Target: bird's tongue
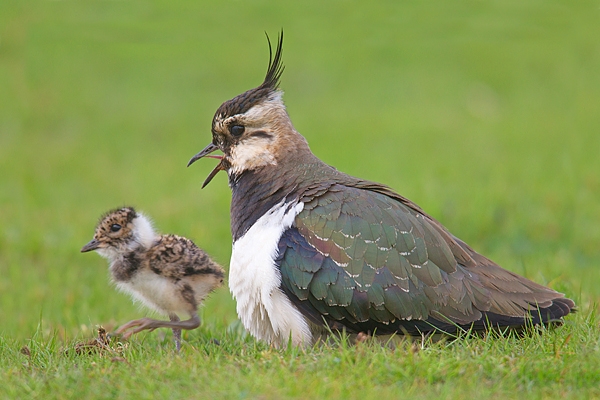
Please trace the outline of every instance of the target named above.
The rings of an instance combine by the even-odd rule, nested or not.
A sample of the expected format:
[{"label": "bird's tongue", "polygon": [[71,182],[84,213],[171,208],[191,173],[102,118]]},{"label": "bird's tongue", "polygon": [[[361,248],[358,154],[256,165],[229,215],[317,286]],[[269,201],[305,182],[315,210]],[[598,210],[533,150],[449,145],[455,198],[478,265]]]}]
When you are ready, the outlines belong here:
[{"label": "bird's tongue", "polygon": [[203,189],[210,182],[218,172],[223,170],[223,171],[227,169],[223,163],[223,160],[224,162],[223,156],[214,155],[216,156],[205,156],[212,158],[219,159],[220,161],[211,172],[204,182],[202,186]]}]

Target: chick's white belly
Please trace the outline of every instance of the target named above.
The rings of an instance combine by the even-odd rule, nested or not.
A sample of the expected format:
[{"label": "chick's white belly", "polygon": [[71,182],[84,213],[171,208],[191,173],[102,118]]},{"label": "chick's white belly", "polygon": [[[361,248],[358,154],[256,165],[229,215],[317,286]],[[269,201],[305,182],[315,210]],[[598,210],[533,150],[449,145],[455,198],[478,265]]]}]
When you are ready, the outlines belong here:
[{"label": "chick's white belly", "polygon": [[138,271],[129,282],[116,282],[117,288],[122,291],[129,294],[133,299],[138,301],[147,307],[162,314],[175,313],[189,313],[190,307],[190,303],[185,300],[178,285],[171,279],[160,276],[151,271]]}]

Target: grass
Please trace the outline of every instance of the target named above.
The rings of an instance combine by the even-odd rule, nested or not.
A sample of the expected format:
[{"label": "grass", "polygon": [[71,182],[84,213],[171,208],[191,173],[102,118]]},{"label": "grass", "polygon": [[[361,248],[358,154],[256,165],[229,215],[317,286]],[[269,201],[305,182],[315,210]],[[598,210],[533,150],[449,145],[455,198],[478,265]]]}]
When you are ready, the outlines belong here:
[{"label": "grass", "polygon": [[[354,2],[254,3],[174,1],[80,2],[14,1],[0,2],[0,343],[0,398],[175,398],[382,398],[477,397],[600,398],[600,328],[597,315],[600,298],[600,134],[600,53],[597,3],[564,1]],[[282,26],[286,33],[282,87],[291,118],[319,157],[349,174],[386,183],[414,201],[476,249],[511,270],[563,292],[578,302],[580,310],[562,328],[520,339],[512,337],[467,338],[456,342],[428,343],[421,348],[405,342],[392,350],[369,342],[350,347],[345,341],[307,350],[274,350],[245,335],[236,318],[234,302],[225,288],[213,294],[202,310],[203,327],[188,333],[181,356],[174,355],[169,332],[142,334],[110,353],[85,355],[63,351],[94,337],[98,324],[110,329],[144,313],[108,284],[105,260],[78,250],[90,239],[98,216],[112,207],[130,203],[153,217],[159,230],[189,236],[226,267],[230,256],[229,191],[222,175],[201,192],[200,185],[215,164],[205,160],[186,170],[186,161],[210,141],[210,120],[220,103],[260,83],[268,61],[264,30],[274,37]]]},{"label": "grass", "polygon": [[[512,337],[465,338],[455,342],[421,343],[402,342],[393,350],[374,343],[364,343],[350,347],[344,339],[332,345],[303,351],[293,348],[282,351],[275,351],[248,338],[210,330],[191,339],[180,356],[174,356],[170,345],[149,337],[131,342],[120,354],[75,355],[71,349],[66,355],[57,341],[32,338],[30,356],[15,351],[6,358],[19,362],[17,366],[7,366],[4,373],[10,397],[72,397],[87,396],[96,398],[373,398],[382,396],[394,398],[400,395],[415,398],[473,396],[484,398],[504,396],[515,397],[526,392],[537,398],[560,397],[594,397],[600,394],[598,387],[598,333],[592,329],[584,330],[568,326],[562,330],[569,333],[547,332],[524,339]],[[222,345],[217,345],[207,338],[214,335],[220,338]],[[598,323],[594,318],[586,322]]]}]

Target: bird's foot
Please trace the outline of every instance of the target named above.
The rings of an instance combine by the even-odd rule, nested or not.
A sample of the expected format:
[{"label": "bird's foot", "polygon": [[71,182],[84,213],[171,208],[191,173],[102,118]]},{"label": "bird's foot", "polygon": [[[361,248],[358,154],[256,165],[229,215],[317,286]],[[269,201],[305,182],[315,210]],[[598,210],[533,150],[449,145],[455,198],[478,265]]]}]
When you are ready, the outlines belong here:
[{"label": "bird's foot", "polygon": [[132,335],[147,330],[151,331],[158,328],[170,328],[174,330],[176,345],[181,339],[181,329],[191,330],[197,328],[200,324],[200,319],[197,314],[193,314],[191,318],[187,320],[181,321],[174,314],[170,316],[171,321],[165,321],[148,318],[144,318],[131,321],[118,328],[115,332],[116,335],[121,335],[122,339],[127,339]]},{"label": "bird's foot", "polygon": [[124,339],[128,339],[132,335],[140,332],[146,330],[152,331],[157,328],[164,327],[164,323],[167,321],[162,321],[156,320],[149,318],[140,318],[142,319],[132,320],[118,328],[115,332],[116,335],[120,335]]},{"label": "bird's foot", "polygon": [[356,336],[355,341],[357,343],[362,343],[366,342],[372,338],[372,336],[368,333],[363,332],[359,332]]}]

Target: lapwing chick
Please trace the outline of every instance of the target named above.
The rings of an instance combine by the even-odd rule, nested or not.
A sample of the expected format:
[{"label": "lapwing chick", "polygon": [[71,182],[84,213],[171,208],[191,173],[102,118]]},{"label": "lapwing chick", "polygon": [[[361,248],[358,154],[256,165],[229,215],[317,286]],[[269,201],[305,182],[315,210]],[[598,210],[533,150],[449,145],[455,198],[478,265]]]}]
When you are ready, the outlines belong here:
[{"label": "lapwing chick", "polygon": [[[205,181],[204,186],[222,169],[227,172],[232,193],[231,222],[233,245],[229,276],[229,287],[237,302],[237,312],[246,329],[256,338],[281,346],[313,343],[319,331],[342,330],[350,333],[418,335],[433,332],[455,333],[465,329],[479,330],[513,328],[558,322],[574,309],[575,303],[560,293],[502,268],[459,239],[417,205],[385,185],[349,176],[324,163],[312,153],[305,138],[294,129],[278,88],[283,69],[281,33],[274,57],[270,57],[268,69],[263,83],[222,104],[215,113],[212,123],[212,143],[192,158],[188,165],[216,150],[222,151],[219,162]],[[402,152],[410,149],[398,149],[397,167],[402,168]]]},{"label": "lapwing chick", "polygon": [[[224,272],[222,267],[210,259],[208,255],[187,238],[171,234],[159,235],[155,232],[149,219],[131,207],[124,207],[110,211],[103,216],[96,227],[93,239],[82,248],[81,252],[95,251],[108,260],[110,275],[117,288],[151,309],[169,317],[170,321],[158,320],[147,318],[133,320],[118,328],[115,333],[127,338],[133,334],[146,330],[152,331],[157,328],[172,328],[177,351],[181,348],[181,329],[189,330],[197,328],[200,324],[198,313],[198,307],[208,294],[223,284]],[[190,316],[187,320],[180,320],[178,314]]]}]

